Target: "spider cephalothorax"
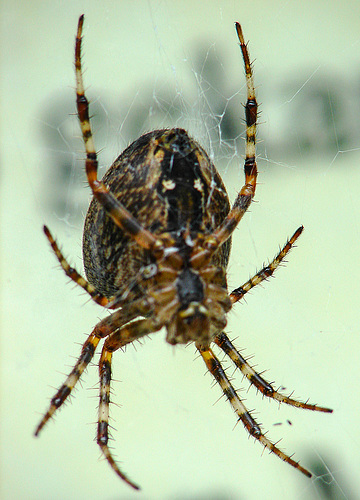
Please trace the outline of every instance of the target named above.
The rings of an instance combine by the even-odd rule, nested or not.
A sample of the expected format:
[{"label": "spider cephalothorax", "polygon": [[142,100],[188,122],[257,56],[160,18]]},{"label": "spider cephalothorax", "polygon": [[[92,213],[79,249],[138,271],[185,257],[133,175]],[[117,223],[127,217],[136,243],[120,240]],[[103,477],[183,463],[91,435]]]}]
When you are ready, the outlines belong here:
[{"label": "spider cephalothorax", "polygon": [[158,130],[145,134],[129,146],[115,161],[101,181],[97,177],[98,166],[89,117],[89,105],[84,92],[81,62],[81,40],[83,21],[83,15],[79,20],[75,49],[77,107],[86,153],[86,170],[88,182],[94,195],[86,217],[83,238],[83,254],[87,281],[66,261],[47,227],[44,231],[65,273],[88,293],[94,301],[114,312],[97,324],[83,345],[78,361],[51,401],[49,408],[36,429],[35,436],[68,397],[93,357],[99,342],[104,339],[99,365],[100,384],[97,441],[105,457],[117,475],[134,488],[139,489],[119,468],[109,449],[109,412],[112,354],[123,346],[166,327],[166,342],[173,344],[194,342],[198,351],[247,431],[277,456],[309,477],[310,473],[270,441],[244,405],[211,348],[214,343],[227,355],[246,378],[265,396],[293,406],[321,412],[332,412],[330,409],[295,400],[277,391],[254,370],[235,348],[223,331],[226,325],[226,316],[232,305],[244,297],[247,292],[273,274],[304,229],[300,226],[274,259],[254,276],[229,294],[227,289],[226,270],[230,254],[231,235],[249,206],[255,194],[257,174],[255,155],[257,105],[249,56],[240,25],[236,22],[236,29],[244,61],[247,86],[246,120],[245,181],[231,209],[225,187],[215,167],[200,145],[179,128]]}]

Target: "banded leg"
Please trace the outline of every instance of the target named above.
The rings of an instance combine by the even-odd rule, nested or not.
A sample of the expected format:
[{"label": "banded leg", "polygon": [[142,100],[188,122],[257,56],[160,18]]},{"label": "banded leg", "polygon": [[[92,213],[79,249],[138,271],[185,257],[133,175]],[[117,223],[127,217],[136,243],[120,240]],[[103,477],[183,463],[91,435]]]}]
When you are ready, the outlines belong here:
[{"label": "banded leg", "polygon": [[281,403],[285,403],[295,407],[307,409],[308,410],[332,413],[332,409],[327,408],[295,400],[278,392],[254,370],[236,349],[228,338],[224,333],[220,333],[213,341],[227,354],[242,373],[263,395],[276,400]]},{"label": "banded leg", "polygon": [[235,25],[243,57],[246,77],[247,93],[247,101],[245,106],[246,126],[246,138],[245,153],[246,155],[244,167],[245,177],[245,183],[238,194],[236,199],[230,211],[227,216],[220,225],[205,241],[202,249],[194,254],[191,259],[191,263],[194,268],[205,264],[204,262],[209,261],[214,252],[229,238],[234,230],[237,226],[250,205],[255,193],[257,176],[256,153],[256,134],[257,112],[258,107],[256,99],[253,77],[249,54],[243,35],[240,24],[236,23]]},{"label": "banded leg", "polygon": [[123,346],[160,329],[163,326],[152,319],[142,319],[126,325],[108,337],[104,345],[99,364],[100,388],[100,395],[99,412],[97,436],[97,442],[101,449],[107,461],[118,476],[135,489],[140,489],[138,485],[129,480],[127,476],[122,472],[113,457],[108,446],[109,434],[108,430],[109,424],[110,385],[111,383],[111,367],[112,353]]},{"label": "banded leg", "polygon": [[243,57],[246,78],[247,92],[247,101],[245,106],[246,126],[245,165],[244,163],[245,180],[245,184],[238,195],[231,210],[226,218],[219,228],[214,233],[215,237],[221,245],[230,236],[251,203],[255,193],[257,176],[256,153],[256,134],[257,112],[258,107],[256,99],[253,77],[249,54],[247,47],[245,43],[240,23],[236,23],[235,25]]},{"label": "banded leg", "polygon": [[122,205],[102,182],[97,179],[98,162],[91,127],[89,115],[89,103],[85,95],[82,72],[81,55],[81,45],[84,14],[79,19],[76,39],[75,54],[77,109],[86,152],[86,170],[88,181],[94,195],[117,225],[137,242],[141,247],[149,249],[154,247],[158,240],[138,222],[136,218]]},{"label": "banded leg", "polygon": [[[83,345],[81,353],[74,367],[63,384],[51,400],[49,408],[38,425],[35,432],[35,436],[38,436],[40,432],[47,422],[62,405],[69,396],[93,357],[96,349],[101,339],[108,336],[119,328],[139,315],[139,309],[136,302],[131,307],[117,311],[104,319],[98,323]],[[144,309],[141,313],[145,313]]]},{"label": "banded leg", "polygon": [[83,345],[81,353],[73,369],[55,395],[51,400],[50,405],[36,429],[34,435],[38,436],[41,430],[54,414],[56,410],[60,408],[71,393],[73,389],[93,357],[98,344],[101,338],[93,331],[89,336]]},{"label": "banded leg", "polygon": [[230,293],[230,297],[232,304],[237,302],[242,299],[244,295],[254,287],[269,277],[273,275],[274,272],[294,245],[296,241],[301,234],[304,228],[300,226],[286,243],[279,253],[275,257],[272,262],[267,265],[241,286],[235,289]]},{"label": "banded leg", "polygon": [[197,346],[198,349],[205,362],[208,369],[220,386],[224,394],[227,398],[249,434],[262,443],[263,446],[276,455],[282,460],[297,469],[309,478],[313,475],[310,472],[283,452],[264,435],[260,427],[253,418],[237,394],[226,375],[220,363],[214,355],[210,348],[205,348],[201,346]]},{"label": "banded leg", "polygon": [[[78,285],[87,293],[88,293],[93,301],[102,306],[106,307],[109,301],[105,296],[97,292],[95,288],[76,271],[76,269],[69,265],[66,259],[60,250],[48,227],[44,225],[43,228],[45,234],[62,268],[67,276]],[[109,299],[112,300],[113,298]]]}]

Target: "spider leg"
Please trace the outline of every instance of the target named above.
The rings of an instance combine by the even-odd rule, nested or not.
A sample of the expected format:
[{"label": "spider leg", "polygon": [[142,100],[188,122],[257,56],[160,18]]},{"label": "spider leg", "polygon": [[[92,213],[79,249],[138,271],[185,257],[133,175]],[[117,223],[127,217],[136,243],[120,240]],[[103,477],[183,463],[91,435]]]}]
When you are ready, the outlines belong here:
[{"label": "spider leg", "polygon": [[129,211],[118,201],[105,184],[97,179],[98,162],[91,127],[89,115],[89,103],[85,95],[83,80],[81,58],[81,45],[84,14],[79,19],[76,39],[75,52],[76,86],[78,115],[82,132],[86,153],[86,170],[88,181],[94,195],[112,219],[119,227],[136,241],[141,247],[149,249],[154,247],[155,243],[159,243],[152,233],[145,229]]},{"label": "spider leg", "polygon": [[235,22],[235,25],[243,57],[246,77],[247,93],[247,101],[245,106],[246,128],[245,163],[244,162],[245,183],[238,194],[236,199],[230,211],[226,217],[216,230],[206,238],[203,248],[193,254],[191,261],[193,267],[201,266],[204,262],[209,260],[212,255],[231,235],[250,205],[255,193],[257,176],[256,153],[256,129],[258,104],[257,104],[252,71],[249,54],[243,35],[240,24]]},{"label": "spider leg", "polygon": [[108,446],[109,434],[108,430],[109,424],[110,385],[111,381],[111,362],[113,352],[129,343],[133,342],[141,337],[154,332],[160,329],[163,325],[151,318],[134,321],[128,324],[113,333],[106,339],[101,355],[99,365],[100,387],[100,395],[99,412],[97,436],[97,442],[101,449],[103,454],[111,467],[120,478],[135,489],[140,487],[128,479],[126,475],[122,472],[114,459]]},{"label": "spider leg", "polygon": [[297,469],[309,478],[313,475],[310,472],[283,452],[264,435],[260,427],[251,415],[239,397],[226,375],[220,363],[210,348],[197,345],[197,347],[208,369],[220,386],[225,396],[226,396],[238,417],[242,422],[249,434],[262,443],[263,446],[276,455],[282,460]]},{"label": "spider leg", "polygon": [[47,226],[43,226],[44,233],[49,241],[52,248],[62,268],[67,276],[78,285],[86,292],[88,293],[93,301],[102,306],[106,307],[107,305],[113,298],[109,300],[103,295],[96,291],[96,289],[71,266],[69,264],[59,248],[56,242]]},{"label": "spider leg", "polygon": [[236,23],[235,25],[243,57],[246,77],[247,93],[247,101],[245,106],[246,126],[246,139],[245,154],[246,154],[244,167],[245,177],[245,184],[240,191],[236,199],[232,208],[226,218],[213,235],[220,245],[227,240],[239,222],[249,206],[255,194],[257,174],[257,167],[255,158],[256,152],[256,133],[257,111],[258,107],[256,99],[252,70],[247,44],[245,42],[240,24]]},{"label": "spider leg", "polygon": [[261,375],[256,372],[241,355],[236,349],[228,338],[223,332],[215,337],[214,342],[229,356],[236,366],[249,381],[252,384],[265,396],[276,400],[281,403],[285,403],[299,408],[303,408],[309,410],[332,413],[332,409],[327,408],[305,402],[297,401],[278,392],[272,387],[272,385],[262,378]]},{"label": "spider leg", "polygon": [[[104,319],[97,324],[94,329],[85,342],[82,347],[81,353],[74,367],[62,385],[51,400],[49,408],[38,425],[35,432],[35,436],[38,436],[40,432],[47,422],[62,405],[69,396],[93,357],[100,340],[109,335],[117,329],[133,319],[139,315],[139,311],[142,307],[135,301],[130,307],[119,310]],[[145,309],[140,312],[145,313]]]},{"label": "spider leg", "polygon": [[63,384],[51,400],[49,408],[38,425],[35,431],[35,436],[38,436],[41,430],[54,414],[62,405],[68,397],[93,357],[97,346],[101,338],[93,331],[89,336],[83,345],[81,353],[74,367]]},{"label": "spider leg", "polygon": [[242,299],[244,295],[248,292],[254,287],[269,277],[273,275],[274,272],[294,245],[296,241],[301,234],[303,230],[303,226],[300,226],[286,243],[279,253],[275,257],[272,262],[267,265],[241,286],[235,289],[230,293],[230,297],[232,304],[233,304]]}]

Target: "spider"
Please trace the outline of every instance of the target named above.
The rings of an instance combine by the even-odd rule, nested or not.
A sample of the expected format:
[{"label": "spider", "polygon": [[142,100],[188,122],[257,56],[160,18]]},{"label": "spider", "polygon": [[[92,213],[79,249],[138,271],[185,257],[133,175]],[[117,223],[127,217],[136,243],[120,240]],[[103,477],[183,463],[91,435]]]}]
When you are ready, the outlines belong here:
[{"label": "spider", "polygon": [[247,92],[246,115],[245,181],[231,209],[225,187],[218,172],[201,146],[180,128],[156,130],[142,136],[133,143],[117,158],[101,181],[97,178],[98,165],[89,116],[89,104],[84,91],[81,57],[82,32],[84,15],[79,18],[75,47],[77,109],[86,153],[85,169],[93,195],[86,217],[83,238],[83,254],[87,281],[67,262],[48,228],[44,225],[44,231],[57,258],[66,275],[86,291],[96,303],[114,312],[98,323],[84,343],[78,360],[64,383],[56,393],[35,432],[36,437],[47,422],[66,400],[90,362],[100,341],[104,340],[99,362],[100,387],[97,432],[97,442],[104,456],[117,475],[133,488],[140,489],[118,466],[109,448],[109,412],[112,356],[114,352],[124,346],[165,327],[167,342],[172,345],[193,343],[249,434],[275,455],[310,478],[311,473],[279,449],[266,435],[247,409],[231,383],[211,347],[213,342],[226,354],[249,382],[266,397],[300,408],[330,413],[331,409],[296,400],[279,392],[248,364],[223,331],[227,323],[226,317],[232,306],[243,298],[247,292],[271,276],[296,242],[303,230],[302,226],[298,228],[272,261],[241,286],[228,293],[226,270],[229,258],[232,233],[252,202],[256,190],[257,170],[255,156],[257,105],[249,54],[240,24],[234,23],[245,67]]}]

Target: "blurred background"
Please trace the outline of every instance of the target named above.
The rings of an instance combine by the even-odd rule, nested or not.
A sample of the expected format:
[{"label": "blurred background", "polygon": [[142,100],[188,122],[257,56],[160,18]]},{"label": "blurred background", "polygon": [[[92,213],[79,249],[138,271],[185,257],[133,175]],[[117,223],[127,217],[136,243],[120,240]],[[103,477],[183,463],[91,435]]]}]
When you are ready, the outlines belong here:
[{"label": "blurred background", "polygon": [[[360,65],[360,6],[359,2],[294,1],[118,1],[26,2],[5,0],[1,4],[1,215],[1,471],[0,496],[4,499],[272,499],[359,499],[360,440],[358,431],[360,407],[355,384],[359,378],[359,311]],[[192,345],[174,349],[165,343],[163,331],[114,355],[112,419],[115,454],[127,474],[142,487],[141,493],[133,492],[117,478],[101,458],[95,439],[97,412],[97,366],[91,365],[73,399],[35,440],[32,433],[55,390],[64,380],[94,324],[106,314],[65,278],[40,228],[48,223],[70,262],[82,272],[81,243],[82,226],[90,198],[83,167],[84,152],[75,110],[73,53],[77,19],[85,12],[83,62],[102,174],[128,144],[150,129],[177,126],[185,128],[208,150],[223,178],[232,201],[243,182],[245,77],[233,23],[239,21],[248,40],[260,108],[258,139],[259,183],[255,202],[234,235],[229,274],[229,289],[240,285],[273,256],[301,223],[306,228],[284,268],[230,312],[227,333],[267,378],[288,393],[335,409],[333,415],[310,413],[264,400],[236,373],[234,383],[273,442],[282,439],[281,448],[315,473],[311,481],[249,439],[221,394]]]}]

